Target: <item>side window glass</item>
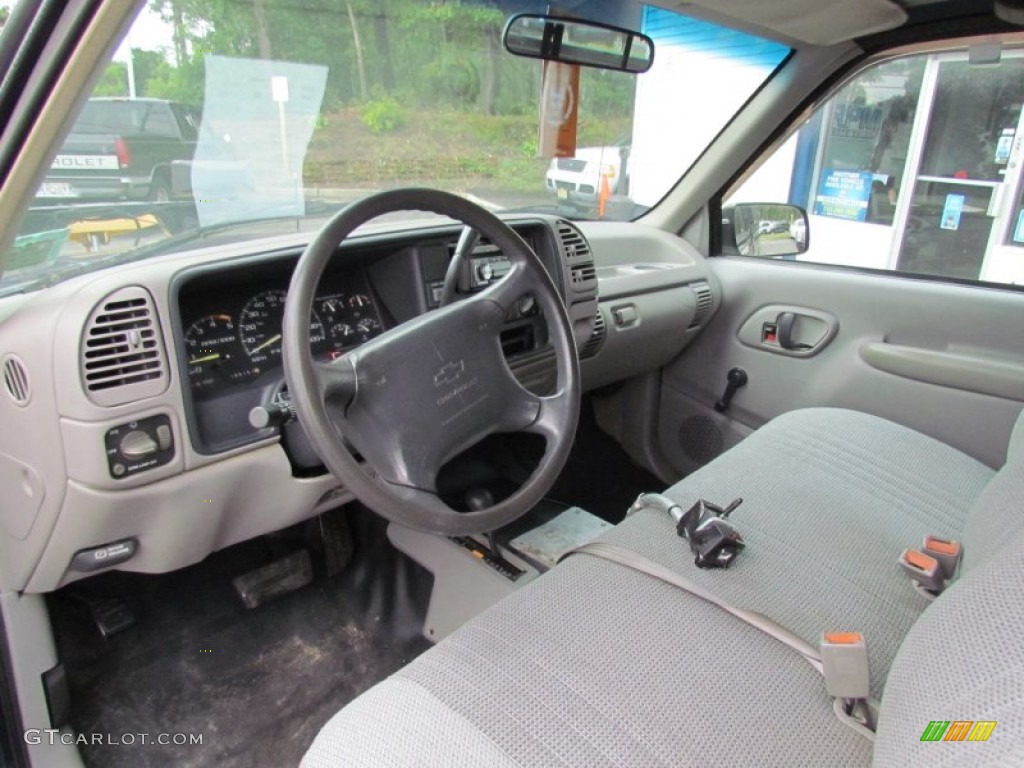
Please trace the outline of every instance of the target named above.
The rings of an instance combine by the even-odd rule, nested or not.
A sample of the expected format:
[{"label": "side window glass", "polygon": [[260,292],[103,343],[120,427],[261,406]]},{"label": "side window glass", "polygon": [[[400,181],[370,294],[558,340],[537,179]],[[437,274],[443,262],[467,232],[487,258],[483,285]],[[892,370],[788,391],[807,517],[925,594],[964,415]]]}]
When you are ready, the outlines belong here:
[{"label": "side window glass", "polygon": [[172,115],[168,108],[164,105],[155,105],[148,112],[145,124],[143,128],[144,133],[148,135],[162,137],[177,137],[177,132],[174,120]]},{"label": "side window glass", "polygon": [[787,203],[803,207],[809,215],[809,247],[801,254],[772,254],[776,258],[890,270],[913,274],[1024,285],[1024,189],[1021,182],[1024,148],[1024,51],[1006,50],[972,62],[969,50],[903,57],[874,65],[852,78],[739,186],[728,194],[724,203]]},{"label": "side window glass", "polygon": [[182,138],[187,141],[196,141],[198,137],[198,127],[200,123],[200,116],[191,108],[172,103],[170,106],[177,120],[181,130]]}]

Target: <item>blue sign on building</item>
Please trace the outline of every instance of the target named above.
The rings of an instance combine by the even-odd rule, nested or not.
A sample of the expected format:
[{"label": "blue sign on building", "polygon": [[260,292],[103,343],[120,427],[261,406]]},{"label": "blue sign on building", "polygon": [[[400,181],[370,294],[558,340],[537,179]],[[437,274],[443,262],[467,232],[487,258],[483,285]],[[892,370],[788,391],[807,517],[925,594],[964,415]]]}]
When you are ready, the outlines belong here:
[{"label": "blue sign on building", "polygon": [[813,208],[815,214],[836,218],[860,221],[866,221],[874,176],[871,172],[859,171],[829,170],[822,175]]}]

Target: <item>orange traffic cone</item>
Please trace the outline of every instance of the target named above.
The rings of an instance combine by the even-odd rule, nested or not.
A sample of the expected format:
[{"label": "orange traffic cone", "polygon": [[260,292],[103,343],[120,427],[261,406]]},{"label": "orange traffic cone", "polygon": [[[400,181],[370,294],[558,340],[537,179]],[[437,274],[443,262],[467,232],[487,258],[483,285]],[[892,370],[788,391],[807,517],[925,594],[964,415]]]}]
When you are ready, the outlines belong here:
[{"label": "orange traffic cone", "polygon": [[609,174],[602,172],[599,190],[598,203],[598,212],[599,218],[604,218],[605,214],[607,201],[611,194],[609,179]]}]

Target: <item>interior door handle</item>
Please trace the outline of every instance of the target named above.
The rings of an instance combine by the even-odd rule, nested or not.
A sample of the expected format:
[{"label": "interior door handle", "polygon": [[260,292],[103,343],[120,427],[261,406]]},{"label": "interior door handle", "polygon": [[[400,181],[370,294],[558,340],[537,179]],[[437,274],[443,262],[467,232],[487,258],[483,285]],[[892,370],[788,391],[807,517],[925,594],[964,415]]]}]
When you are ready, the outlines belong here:
[{"label": "interior door handle", "polygon": [[812,345],[804,343],[798,343],[793,341],[793,329],[797,318],[796,313],[787,311],[779,314],[776,321],[777,325],[777,338],[779,346],[787,350],[808,350],[812,348]]},{"label": "interior door handle", "polygon": [[771,304],[762,306],[752,312],[742,323],[737,334],[739,340],[743,345],[766,352],[797,358],[808,358],[816,355],[829,345],[839,331],[839,319],[829,311],[793,304]]}]

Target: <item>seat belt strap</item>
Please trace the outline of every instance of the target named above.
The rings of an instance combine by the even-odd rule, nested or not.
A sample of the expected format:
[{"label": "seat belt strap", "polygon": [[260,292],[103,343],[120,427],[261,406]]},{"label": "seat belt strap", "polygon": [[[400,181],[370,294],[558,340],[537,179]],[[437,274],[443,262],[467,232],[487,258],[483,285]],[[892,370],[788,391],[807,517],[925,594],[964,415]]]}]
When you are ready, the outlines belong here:
[{"label": "seat belt strap", "polygon": [[589,554],[628,567],[683,590],[722,609],[796,651],[819,673],[824,674],[820,652],[816,648],[773,620],[759,613],[732,606],[704,588],[669,568],[629,550],[603,542],[590,542],[567,552],[562,559],[573,554]]},{"label": "seat belt strap", "polygon": [[[714,605],[792,649],[805,659],[824,678],[828,687],[830,678],[825,668],[821,651],[778,623],[760,613],[732,606],[711,592],[673,570],[625,548],[595,540],[567,552],[560,558],[559,562],[575,554],[588,554],[626,567],[657,579]],[[842,722],[870,740],[874,740],[874,703],[866,699],[846,700],[837,697],[834,702],[835,713]],[[860,713],[849,712],[851,702],[864,711]],[[863,681],[867,680],[865,655]],[[863,637],[859,644],[863,649]],[[833,666],[836,660],[829,659]]]}]

